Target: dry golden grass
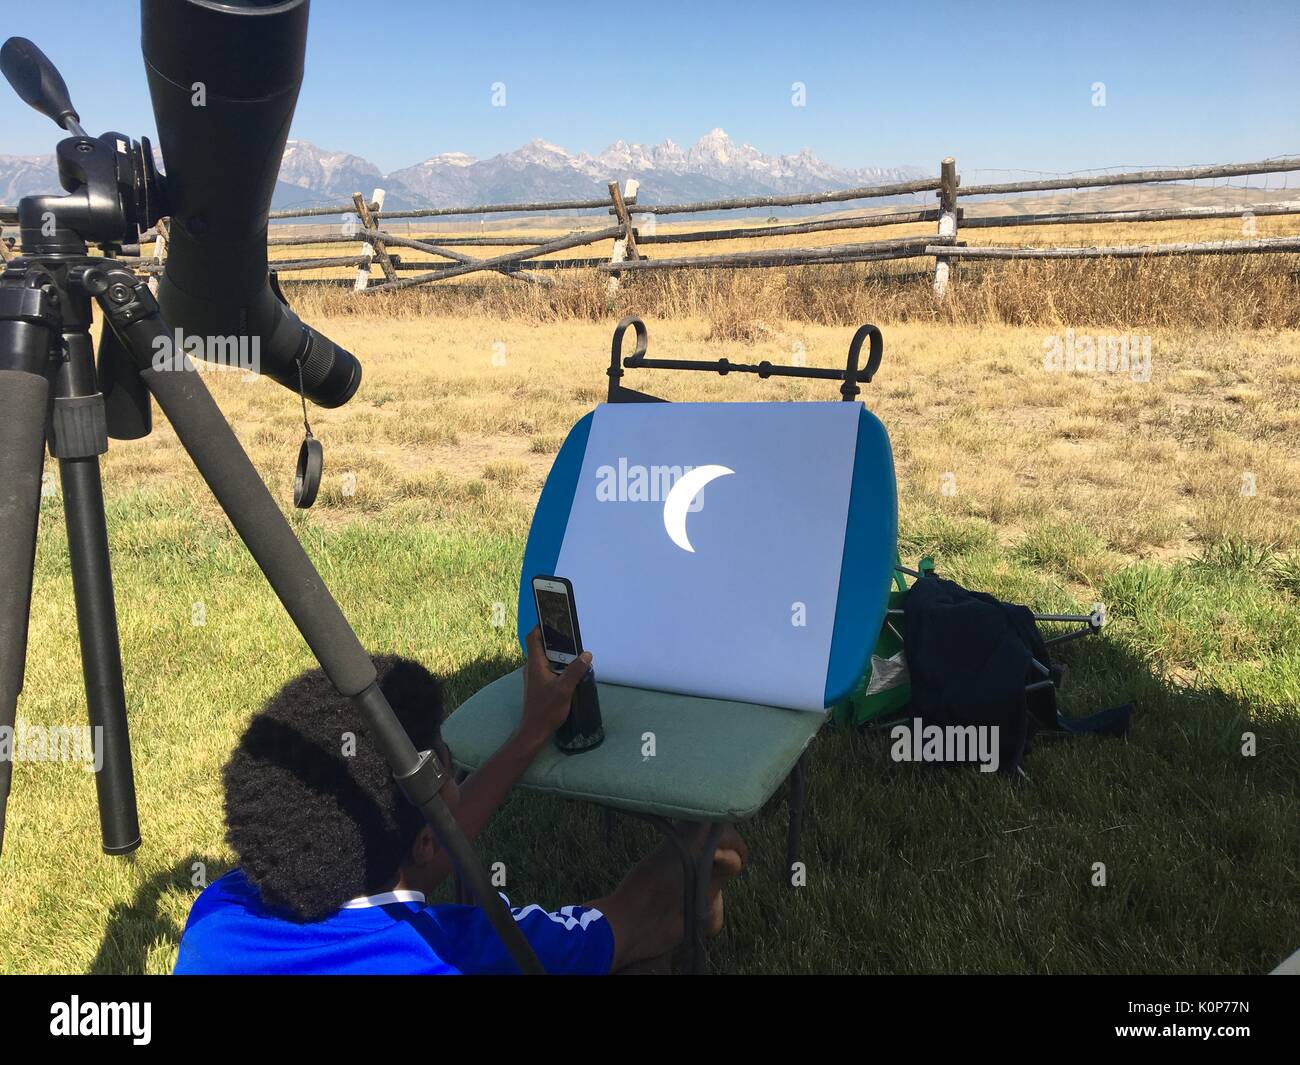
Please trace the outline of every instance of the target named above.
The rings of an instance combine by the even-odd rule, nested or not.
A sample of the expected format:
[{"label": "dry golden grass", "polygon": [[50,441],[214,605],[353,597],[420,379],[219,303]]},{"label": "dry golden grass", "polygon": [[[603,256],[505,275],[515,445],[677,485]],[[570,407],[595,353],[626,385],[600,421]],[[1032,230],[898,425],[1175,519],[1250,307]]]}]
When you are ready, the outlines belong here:
[{"label": "dry golden grass", "polygon": [[[1153,329],[1149,382],[1121,372],[1047,372],[1044,349],[1057,327],[909,322],[886,326],[884,366],[864,397],[890,431],[895,450],[905,525],[937,521],[987,526],[989,536],[1008,545],[1083,523],[1097,535],[1076,551],[1074,580],[1088,587],[1124,558],[1186,556],[1206,545],[1234,538],[1294,551],[1300,541],[1300,331]],[[345,409],[312,412],[313,429],[326,445],[326,483],[315,509],[295,517],[302,531],[370,512],[421,522],[468,512],[523,529],[549,465],[570,425],[604,397],[611,321],[561,320],[540,326],[522,317],[372,317],[353,314],[313,322],[364,359],[362,390]],[[801,350],[810,365],[840,365],[851,333],[844,327],[774,319],[769,332],[753,340],[719,340],[709,317],[650,321],[652,355],[788,362]],[[260,470],[281,497],[288,499],[302,421],[291,395],[274,385],[222,371],[207,378]],[[642,371],[628,383],[673,399],[835,398],[831,385]],[[104,462],[110,485],[194,479],[168,428],[143,441],[115,445]]]},{"label": "dry golden grass", "polygon": [[[315,510],[295,517],[303,530],[350,515],[388,511],[416,521],[471,512],[521,528],[568,426],[603,398],[610,329],[621,314],[638,313],[650,324],[653,354],[839,365],[853,326],[872,320],[886,330],[886,363],[865,398],[889,428],[897,453],[904,522],[986,522],[989,535],[1008,545],[1085,525],[1096,531],[1095,541],[1071,546],[1066,572],[1087,587],[1122,558],[1180,556],[1229,539],[1294,550],[1300,526],[1300,255],[962,264],[944,304],[936,304],[921,262],[740,271],[688,270],[626,276],[612,300],[603,274],[566,272],[549,288],[488,274],[386,294],[357,294],[346,288],[294,287],[289,294],[300,314],[362,357],[367,375],[358,397],[343,410],[313,412],[313,425],[327,446],[327,481]],[[292,399],[272,385],[212,374],[215,391],[266,477],[287,499],[301,424]],[[1238,238],[1242,224],[1233,220],[965,231],[972,242],[1113,244]],[[1115,372],[1053,373],[1044,369],[1045,344],[1068,333],[1150,337],[1151,380]],[[830,398],[831,388],[689,375],[647,376],[642,386],[677,399]],[[109,454],[110,477],[186,476],[165,433]],[[834,232],[768,240],[651,247],[651,254],[695,254],[741,247],[829,244],[855,238]],[[1300,218],[1258,218],[1258,237],[1299,233]],[[923,224],[872,231],[868,236],[929,231]],[[276,257],[307,252],[276,247]]]}]

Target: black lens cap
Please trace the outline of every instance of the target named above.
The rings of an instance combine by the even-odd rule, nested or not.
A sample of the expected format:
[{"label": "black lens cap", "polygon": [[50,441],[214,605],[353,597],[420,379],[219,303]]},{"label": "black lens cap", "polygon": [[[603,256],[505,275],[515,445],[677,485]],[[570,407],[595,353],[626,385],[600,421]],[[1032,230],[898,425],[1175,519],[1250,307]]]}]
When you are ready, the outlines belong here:
[{"label": "black lens cap", "polygon": [[303,441],[299,451],[294,482],[293,497],[295,506],[301,509],[306,509],[312,506],[318,494],[323,472],[323,449],[321,443],[313,437],[307,436]]}]

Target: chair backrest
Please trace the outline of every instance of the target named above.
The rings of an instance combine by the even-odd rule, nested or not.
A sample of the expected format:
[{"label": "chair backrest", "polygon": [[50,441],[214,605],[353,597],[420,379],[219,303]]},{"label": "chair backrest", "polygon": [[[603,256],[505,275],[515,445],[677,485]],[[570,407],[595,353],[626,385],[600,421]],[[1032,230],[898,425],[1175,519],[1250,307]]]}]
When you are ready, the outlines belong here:
[{"label": "chair backrest", "polygon": [[583,636],[603,682],[818,711],[844,698],[863,674],[882,624],[895,559],[897,507],[892,454],[884,427],[858,402],[833,403],[634,403],[602,405],[572,428],[552,467],[535,512],[523,563],[518,616],[521,639],[536,622],[530,578],[553,573],[571,579]]}]

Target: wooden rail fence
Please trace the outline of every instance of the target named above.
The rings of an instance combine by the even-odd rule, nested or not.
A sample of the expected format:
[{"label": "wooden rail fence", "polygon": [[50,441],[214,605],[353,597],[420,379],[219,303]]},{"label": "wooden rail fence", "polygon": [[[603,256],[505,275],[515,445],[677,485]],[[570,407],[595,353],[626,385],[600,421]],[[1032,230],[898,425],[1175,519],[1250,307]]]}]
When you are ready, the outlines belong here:
[{"label": "wooden rail fence", "polygon": [[[353,267],[352,288],[365,293],[392,291],[487,271],[534,285],[552,285],[554,271],[580,269],[604,273],[612,295],[622,280],[649,271],[693,269],[747,269],[930,258],[935,295],[943,299],[960,261],[985,260],[1119,258],[1214,254],[1300,253],[1300,236],[1184,243],[1065,247],[968,245],[958,237],[962,230],[1045,225],[1160,222],[1300,214],[1300,189],[1288,201],[1241,207],[1221,206],[1159,207],[1153,209],[1052,211],[1024,214],[967,214],[962,199],[1204,180],[1300,171],[1300,156],[1254,162],[1075,176],[962,186],[954,158],[944,158],[935,178],[787,196],[754,196],[675,204],[641,204],[636,181],[608,183],[607,196],[598,198],[387,211],[384,189],[374,189],[368,201],[357,191],[348,204],[271,212],[272,221],[333,217],[343,219],[336,232],[277,235],[274,227],[267,243],[272,247],[351,245],[357,249],[347,254],[273,260],[278,274]],[[657,221],[664,216],[838,204],[931,193],[936,206],[911,206],[832,217],[660,232]],[[394,232],[392,223],[481,216],[513,214],[532,221],[562,212],[598,212],[595,225],[558,236],[488,233],[414,237]],[[773,248],[658,257],[649,250],[659,245],[702,244],[877,228],[935,222],[935,233],[816,246]],[[123,259],[145,274],[157,274],[164,268],[166,221],[121,251]],[[554,255],[611,241],[608,256],[558,258]],[[17,209],[0,207],[0,224],[13,225]],[[509,249],[494,255],[457,249],[496,247]],[[10,258],[18,251],[0,239],[0,256]],[[424,259],[405,259],[393,249],[419,252]],[[141,245],[154,242],[153,255],[143,257]]]}]

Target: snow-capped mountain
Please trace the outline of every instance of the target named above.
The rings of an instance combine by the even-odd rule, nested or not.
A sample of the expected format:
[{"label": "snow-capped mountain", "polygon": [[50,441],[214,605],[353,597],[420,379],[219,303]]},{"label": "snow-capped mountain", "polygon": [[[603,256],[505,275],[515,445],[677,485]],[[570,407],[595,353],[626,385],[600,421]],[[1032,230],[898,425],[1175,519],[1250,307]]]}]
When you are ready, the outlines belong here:
[{"label": "snow-capped mountain", "polygon": [[387,175],[389,194],[435,206],[449,206],[534,199],[601,196],[609,180],[638,179],[640,202],[649,203],[764,194],[789,194],[909,180],[929,173],[914,167],[841,169],[822,162],[808,149],[788,156],[766,155],[751,145],[735,143],[722,129],[713,129],[687,149],[669,140],[653,146],[619,140],[598,154],[575,153],[539,138],[512,152],[481,160],[459,154],[438,156]]},{"label": "snow-capped mountain", "polygon": [[[303,140],[288,141],[273,201],[274,208],[346,203],[355,190],[368,194],[376,186],[386,188],[388,208],[468,206],[475,204],[600,197],[608,181],[635,178],[640,182],[640,203],[675,202],[736,196],[792,194],[908,180],[930,174],[915,167],[841,169],[822,162],[808,148],[794,155],[766,155],[750,144],[737,144],[721,129],[712,129],[687,149],[669,140],[653,146],[619,140],[597,154],[574,153],[538,137],[516,150],[481,160],[461,152],[444,152],[386,175],[366,159],[341,151],[329,151]],[[0,156],[0,202],[11,204],[24,194],[57,191],[57,176],[52,157]]]},{"label": "snow-capped mountain", "polygon": [[382,183],[383,175],[381,170],[373,164],[357,156],[343,152],[325,151],[306,141],[290,140],[286,145],[278,178],[279,182],[313,192],[327,193],[345,202],[354,191],[362,191],[368,194],[375,185]]},{"label": "snow-capped mountain", "polygon": [[0,155],[0,202],[12,206],[24,195],[60,191],[55,157],[51,154],[47,156],[16,156]]}]

